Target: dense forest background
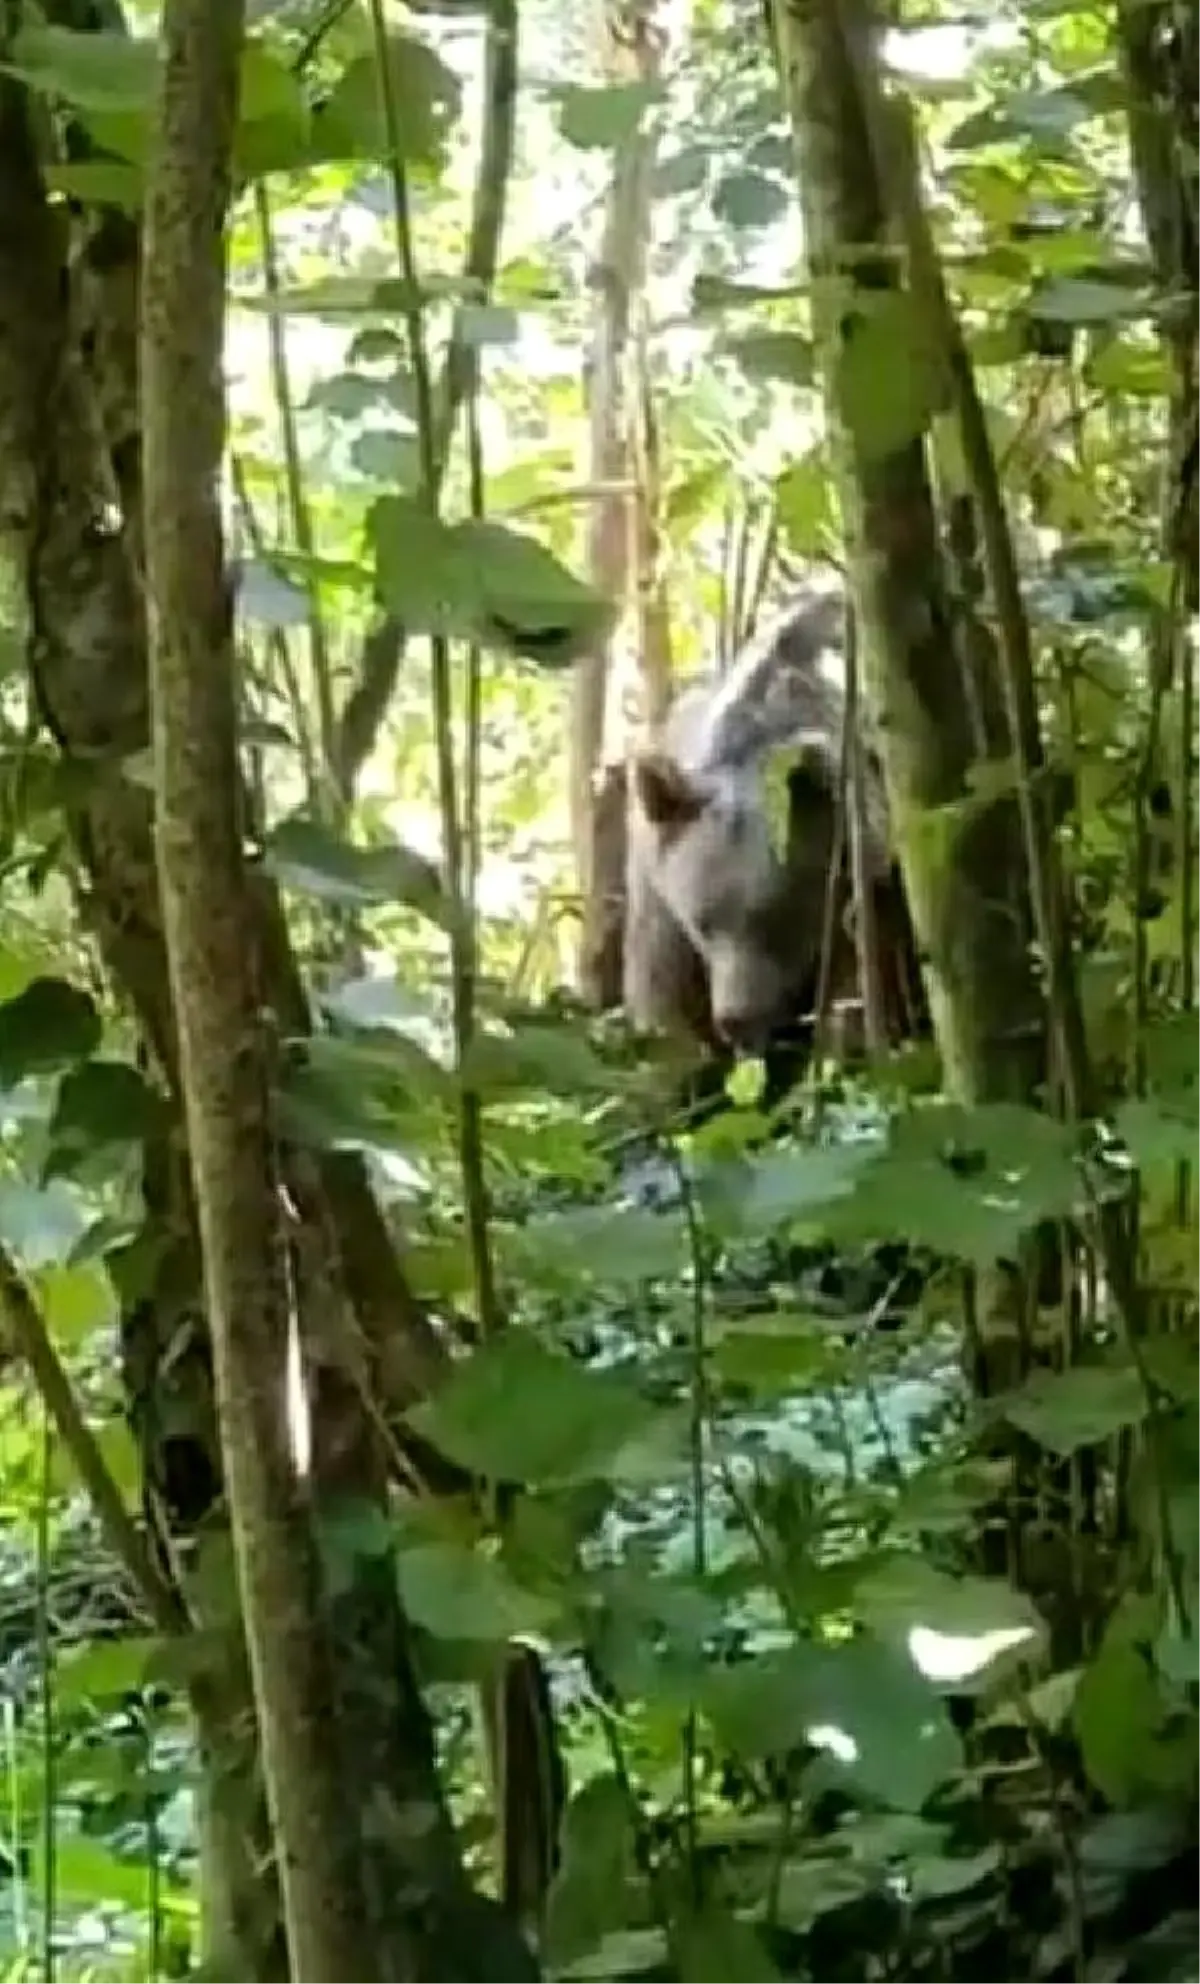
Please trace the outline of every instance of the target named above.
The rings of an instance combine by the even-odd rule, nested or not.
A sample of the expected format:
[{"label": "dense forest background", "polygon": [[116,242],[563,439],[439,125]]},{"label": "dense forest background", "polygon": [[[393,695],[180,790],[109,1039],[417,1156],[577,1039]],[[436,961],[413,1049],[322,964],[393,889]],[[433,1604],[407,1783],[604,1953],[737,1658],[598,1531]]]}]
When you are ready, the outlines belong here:
[{"label": "dense forest background", "polygon": [[[413,0],[165,0],[12,0],[0,16],[0,1493],[0,1961],[11,1978],[1192,1978],[1197,1926],[1196,489],[1197,23],[1188,0],[909,0],[873,17],[860,0]],[[679,1111],[679,1048],[636,1038],[620,1014],[627,756],[689,675],[727,659],[808,571],[838,569],[851,603],[847,810],[859,731],[878,749],[927,978],[934,1039],[885,1044],[875,1019],[869,917],[861,917],[858,1052],[828,1024],[787,1108],[764,1117],[750,1067],[701,1121]]]}]

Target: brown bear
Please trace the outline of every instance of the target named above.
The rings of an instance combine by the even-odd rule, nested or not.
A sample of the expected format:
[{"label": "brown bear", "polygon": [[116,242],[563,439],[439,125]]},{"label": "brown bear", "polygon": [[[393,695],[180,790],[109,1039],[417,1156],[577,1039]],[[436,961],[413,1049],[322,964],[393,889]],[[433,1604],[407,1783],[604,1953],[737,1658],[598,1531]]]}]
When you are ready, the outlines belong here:
[{"label": "brown bear", "polygon": [[[722,1058],[736,1051],[766,1053],[774,1037],[810,1026],[820,977],[830,871],[836,860],[831,991],[836,998],[857,982],[855,950],[846,912],[849,900],[841,809],[845,692],[842,660],[844,593],[840,585],[815,581],[746,646],[724,676],[689,686],[675,698],[654,747],[637,756],[631,766],[623,990],[627,1013],[637,1027],[686,1035]],[[863,866],[875,900],[886,987],[895,976],[905,993],[885,999],[894,1032],[904,1031],[913,1018],[894,1009],[919,1000],[919,975],[910,922],[889,847],[886,806],[878,767],[872,760],[865,769]],[[788,768],[786,838],[772,834],[768,771],[780,751]]]}]

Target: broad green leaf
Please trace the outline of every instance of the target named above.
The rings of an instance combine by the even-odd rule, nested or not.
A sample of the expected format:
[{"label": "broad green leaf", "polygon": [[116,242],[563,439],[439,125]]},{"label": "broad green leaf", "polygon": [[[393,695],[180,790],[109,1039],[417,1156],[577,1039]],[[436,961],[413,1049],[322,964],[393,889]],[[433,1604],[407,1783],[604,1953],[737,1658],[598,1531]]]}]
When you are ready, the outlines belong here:
[{"label": "broad green leaf", "polygon": [[708,149],[700,146],[687,146],[659,160],[655,166],[652,183],[653,194],[656,198],[669,199],[700,191],[707,183],[710,167],[710,155]]},{"label": "broad green leaf", "polygon": [[381,377],[350,371],[339,372],[316,382],[309,392],[306,403],[309,408],[318,408],[336,418],[351,421],[382,410],[399,413],[411,418],[414,404],[412,381],[406,372],[397,370]]},{"label": "broad green leaf", "polygon": [[1018,1631],[1037,1634],[1042,1630],[1041,1618],[1031,1600],[1003,1579],[964,1575],[956,1576],[940,1570],[920,1556],[894,1556],[872,1567],[855,1586],[855,1605],[874,1628],[907,1631],[923,1625],[949,1637],[982,1637]]},{"label": "broad green leaf", "polygon": [[108,1641],[98,1640],[65,1652],[56,1666],[56,1692],[61,1702],[75,1705],[107,1696],[123,1695],[144,1685],[147,1665],[158,1649],[158,1641],[147,1637],[131,1637]]},{"label": "broad green leaf", "polygon": [[455,314],[454,335],[460,343],[474,349],[496,346],[508,346],[520,341],[520,319],[515,309],[505,304],[463,304]]},{"label": "broad green leaf", "polygon": [[948,405],[948,390],[940,360],[911,295],[905,291],[881,291],[873,296],[861,290],[856,293],[854,314],[837,345],[834,358],[835,395],[858,454],[876,460],[901,448],[926,433],[934,414]]},{"label": "broad green leaf", "polygon": [[701,1175],[700,1192],[708,1217],[718,1230],[747,1237],[769,1234],[820,1216],[829,1207],[854,1193],[858,1179],[878,1161],[878,1153],[866,1143],[815,1148],[796,1146],[754,1154],[737,1161],[717,1165]]},{"label": "broad green leaf", "polygon": [[952,131],[946,141],[948,149],[963,151],[1027,138],[1041,142],[1066,139],[1079,124],[1097,115],[1097,105],[1068,88],[1046,90],[1014,91],[1003,100],[970,116]]},{"label": "broad green leaf", "polygon": [[48,1265],[67,1262],[86,1228],[86,1218],[78,1203],[57,1180],[40,1190],[17,1179],[0,1180],[0,1244],[9,1250],[24,1269],[31,1272]]},{"label": "broad green leaf", "polygon": [[48,1332],[60,1350],[79,1347],[97,1328],[111,1326],[116,1319],[117,1309],[113,1286],[102,1265],[91,1263],[70,1265],[57,1263],[41,1269],[36,1276],[36,1297]]},{"label": "broad green leaf", "polygon": [[513,1234],[506,1249],[531,1277],[544,1284],[567,1284],[584,1279],[605,1287],[658,1279],[677,1279],[687,1263],[687,1247],[683,1224],[678,1216],[641,1207],[593,1206],[545,1215]]},{"label": "broad green leaf", "polygon": [[559,106],[559,129],[568,143],[580,149],[614,148],[623,145],[634,137],[650,109],[665,100],[666,91],[662,83],[653,79],[641,79],[598,87],[566,86],[553,91]]},{"label": "broad green leaf", "polygon": [[738,171],[722,178],[714,191],[712,205],[714,218],[736,229],[757,229],[772,225],[788,210],[789,192],[779,180],[749,171]]},{"label": "broad green leaf", "polygon": [[823,451],[813,450],[797,459],[776,480],[774,493],[776,513],[783,538],[793,553],[805,559],[820,557],[835,539],[837,519],[832,478]]},{"label": "broad green leaf", "polygon": [[434,1398],[412,1409],[407,1418],[420,1435],[463,1467],[494,1480],[543,1484],[605,1478],[622,1447],[650,1423],[655,1414],[632,1381],[615,1373],[586,1369],[574,1360],[544,1348],[528,1331],[515,1327],[480,1347],[454,1370]]},{"label": "broad green leaf", "polygon": [[115,159],[89,159],[65,163],[48,163],[42,171],[48,189],[82,205],[110,205],[139,216],[144,202],[144,181],[139,167],[126,161]]},{"label": "broad green leaf", "polygon": [[766,1953],[762,1939],[751,1923],[712,1902],[699,1913],[686,1916],[673,1926],[681,1975],[697,1984],[772,1984],[782,1975]]},{"label": "broad green leaf", "polygon": [[805,387],[813,385],[815,357],[811,341],[797,333],[778,331],[758,331],[724,338],[718,348],[721,352],[734,360],[750,379],[767,380]]},{"label": "broad green leaf", "polygon": [[[450,133],[461,107],[461,86],[456,75],[426,41],[392,28],[387,39],[390,94],[405,165],[423,172],[436,173],[445,163]],[[379,71],[374,54],[364,54],[351,62],[313,118],[314,148],[325,159],[386,159],[391,151],[382,107]]]},{"label": "broad green leaf", "polygon": [[669,1970],[669,1951],[665,1932],[661,1927],[622,1930],[608,1934],[592,1951],[560,1966],[560,1976],[572,1984],[612,1984],[615,1979],[657,1976]]},{"label": "broad green leaf", "polygon": [[413,633],[439,633],[507,647],[517,654],[542,663],[564,665],[599,639],[613,619],[610,605],[570,573],[539,541],[503,525],[475,519],[451,526],[431,516],[408,497],[397,495],[381,498],[373,507],[371,521],[379,589],[385,603]]},{"label": "broad green leaf", "polygon": [[710,1672],[704,1687],[704,1704],[722,1736],[739,1753],[751,1759],[781,1756],[808,1740],[830,1752],[829,1765],[889,1807],[915,1811],[961,1766],[961,1751],[943,1703],[906,1654],[862,1634],[836,1647],[802,1644]]},{"label": "broad green leaf", "polygon": [[912,1111],[894,1122],[888,1148],[863,1166],[853,1198],[829,1209],[827,1230],[848,1237],[900,1237],[953,1257],[986,1266],[1000,1258],[1014,1259],[1026,1234],[1043,1219],[1069,1216],[1077,1207],[1081,1192],[1071,1128],[1042,1113],[1016,1105],[993,1104],[970,1110],[941,1104]]},{"label": "broad green leaf", "polygon": [[636,1841],[629,1797],[615,1774],[605,1773],[589,1779],[572,1797],[562,1818],[561,1860],[546,1900],[544,1957],[555,1969],[593,1951],[608,1933],[624,1927],[629,1884],[636,1870]]},{"label": "broad green leaf", "polygon": [[354,437],[350,447],[350,456],[355,469],[363,476],[392,488],[415,491],[420,488],[421,474],[420,450],[415,435],[392,426],[370,428]]},{"label": "broad green leaf", "polygon": [[59,1071],[93,1054],[101,1044],[102,1024],[95,1002],[88,994],[62,979],[43,976],[33,979],[22,992],[0,1004],[0,1088],[11,1088],[24,1079]]},{"label": "broad green leaf", "polygon": [[610,1094],[616,1085],[613,1071],[600,1057],[578,1029],[531,1023],[514,1026],[504,1034],[482,1031],[474,1035],[461,1071],[463,1084],[483,1096],[519,1090],[538,1090],[558,1095],[594,1093]]},{"label": "broad green leaf", "polygon": [[281,823],[269,837],[263,865],[281,884],[339,905],[362,906],[404,903],[444,928],[448,925],[449,911],[436,870],[425,858],[398,842],[362,847],[341,840],[319,822],[299,817]]},{"label": "broad green leaf", "polygon": [[792,300],[804,294],[804,286],[766,287],[759,285],[737,283],[715,275],[701,274],[694,279],[692,291],[692,307],[694,312],[703,313],[730,308],[741,308],[753,304]]},{"label": "broad green leaf", "polygon": [[1,66],[18,75],[33,88],[60,97],[78,109],[143,111],[152,99],[160,61],[156,37],[133,37],[117,31],[77,31],[56,25],[26,25],[12,39],[10,59]]},{"label": "broad green leaf", "polygon": [[1170,389],[1170,371],[1168,359],[1160,343],[1138,342],[1131,336],[1111,338],[1089,361],[1087,375],[1090,383],[1105,393],[1115,393],[1137,398],[1156,398],[1166,396]]},{"label": "broad green leaf", "polygon": [[[159,66],[158,41],[111,31],[79,31],[56,25],[26,27],[14,38],[10,67],[35,89],[63,99],[81,114],[97,144],[137,168],[143,163]],[[273,170],[290,170],[308,163],[311,152],[309,113],[300,85],[291,69],[257,39],[245,42],[241,62],[239,124],[235,145],[235,168],[241,176],[256,177]],[[123,206],[128,203],[130,184],[127,172],[107,188]],[[98,181],[92,197],[105,197]]]},{"label": "broad green leaf", "polygon": [[727,1330],[710,1334],[712,1364],[721,1381],[745,1391],[760,1402],[815,1385],[822,1378],[828,1376],[843,1348],[822,1318],[785,1314],[772,1318],[770,1328],[735,1317]]},{"label": "broad green leaf", "polygon": [[460,1543],[437,1542],[400,1550],[397,1555],[397,1575],[405,1613],[413,1622],[440,1639],[506,1642],[515,1635],[545,1629],[558,1610],[552,1601],[523,1589],[510,1579],[498,1561]]},{"label": "broad green leaf", "polygon": [[354,1028],[366,1030],[383,1029],[396,1031],[407,1037],[415,1027],[425,1032],[432,1023],[428,1002],[406,987],[394,975],[366,975],[332,987],[322,995],[321,1003],[327,1012]]},{"label": "broad green leaf", "polygon": [[165,1103],[136,1068],[126,1062],[92,1059],[65,1073],[60,1082],[48,1133],[49,1147],[44,1176],[68,1175],[89,1157],[117,1146],[138,1145],[161,1128]]},{"label": "broad green leaf", "polygon": [[307,626],[311,611],[309,599],[303,588],[262,560],[255,557],[244,563],[239,570],[237,590],[237,609],[240,616],[253,624],[282,629]]},{"label": "broad green leaf", "polygon": [[1200,1146],[1195,1095],[1185,1091],[1177,1097],[1128,1097],[1118,1108],[1115,1119],[1116,1132],[1139,1167],[1184,1161],[1195,1163]]},{"label": "broad green leaf", "polygon": [[1003,1404],[1004,1416],[1017,1428],[1055,1454],[1067,1455],[1141,1423],[1150,1408],[1138,1373],[1130,1366],[1079,1366],[1060,1373],[1037,1373]]},{"label": "broad green leaf", "polygon": [[1028,309],[1037,319],[1077,326],[1087,326],[1111,323],[1125,317],[1147,314],[1146,298],[1126,285],[1075,276],[1060,276],[1040,285],[1029,300]]},{"label": "broad green leaf", "polygon": [[[287,1134],[312,1147],[325,1150],[353,1149],[388,1153],[407,1162],[422,1140],[414,1118],[414,1098],[423,1099],[413,1070],[427,1074],[429,1063],[421,1064],[420,1050],[408,1042],[404,1053],[398,1051],[402,1043],[390,1042],[388,1054],[353,1041],[317,1038],[304,1043],[302,1055],[288,1066],[278,1087],[281,1115]],[[414,1168],[413,1183],[421,1176]]]},{"label": "broad green leaf", "polygon": [[[1073,1706],[1073,1720],[1088,1778],[1113,1806],[1134,1804],[1155,1783],[1162,1764],[1167,1763],[1166,1706],[1160,1696],[1149,1657],[1140,1648],[1109,1634],[1079,1679]],[[1194,1769],[1195,1739],[1193,1732],[1186,1763]]]}]

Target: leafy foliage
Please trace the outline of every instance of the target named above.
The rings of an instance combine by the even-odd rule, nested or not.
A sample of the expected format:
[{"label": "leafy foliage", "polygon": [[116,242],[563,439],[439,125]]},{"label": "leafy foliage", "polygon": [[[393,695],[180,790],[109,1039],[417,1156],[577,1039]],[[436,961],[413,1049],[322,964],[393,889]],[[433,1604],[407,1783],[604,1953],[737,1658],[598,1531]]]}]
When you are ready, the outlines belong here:
[{"label": "leafy foliage", "polygon": [[[1129,109],[1109,16],[1066,7],[969,45],[951,83],[905,65],[920,29],[898,30],[893,51],[927,139],[939,239],[1020,543],[1048,742],[1076,792],[1067,827],[1083,999],[1093,1057],[1111,1076],[1097,1121],[1073,1125],[1025,1102],[953,1105],[897,1064],[817,1087],[813,1121],[768,1127],[750,1103],[663,1144],[657,1069],[550,997],[566,974],[562,671],[605,645],[618,608],[582,576],[582,524],[595,497],[572,480],[589,409],[579,386],[590,311],[581,207],[634,143],[653,137],[654,224],[646,292],[652,397],[670,474],[660,513],[680,668],[706,656],[725,594],[732,511],[761,506],[791,559],[825,558],[839,541],[836,478],[817,399],[813,299],[794,278],[795,180],[766,39],[728,6],[702,8],[663,79],[581,85],[563,21],[523,11],[530,81],[521,95],[508,231],[494,285],[455,272],[464,234],[468,63],[423,9],[387,42],[388,73],[420,245],[415,283],[391,253],[390,134],[360,15],[263,8],[245,52],[231,237],[231,443],[248,546],[237,601],[245,664],[242,742],[262,872],[281,886],[318,1021],[279,1066],[281,1133],[315,1153],[364,1152],[413,1287],[454,1339],[451,1375],[406,1424],[512,1513],[502,1524],[453,1504],[328,1533],[333,1593],[340,1551],[389,1565],[419,1642],[465,1847],[480,1860],[478,1759],[455,1745],[463,1682],[518,1637],[546,1644],[573,1784],[540,1937],[546,1973],[565,1977],[1186,1976],[1194,1955],[1197,1652],[1194,839],[1184,663],[1164,683],[1154,653],[1176,584],[1156,525],[1173,390],[1170,331],[1179,308],[1129,229]],[[8,1530],[3,1560],[14,1960],[60,1939],[59,1975],[185,1975],[195,1941],[194,1760],[177,1673],[81,1508],[67,1454],[24,1411],[14,1370],[0,1431]],[[31,1291],[130,1507],[144,1490],[116,1382],[113,1321],[147,1298],[177,1235],[147,1212],[169,1111],[118,1003],[97,995],[89,933],[71,908],[64,808],[89,768],[39,757],[6,669],[0,822],[7,914],[0,968],[0,1245]],[[88,226],[140,211],[156,40],[64,26],[51,9],[15,34],[5,62],[62,131],[45,183]],[[840,386],[861,451],[880,456],[924,437],[948,504],[965,489],[943,373],[905,290],[857,303]],[[1001,1397],[973,1397],[966,1365],[984,1304],[1051,1230],[1067,1241],[1113,1215],[1138,1237],[1131,1290],[1069,1274],[1060,1302],[1020,1320],[1020,1374]],[[449,644],[456,771],[476,678],[478,1024],[460,1060],[446,938],[458,939],[431,687],[438,645]],[[458,1152],[463,1094],[480,1108],[491,1249],[506,1327],[482,1329]],[[463,369],[484,382],[467,466],[439,428],[444,506],[427,503],[420,430]],[[351,711],[376,686],[383,614],[404,634],[361,759],[344,779]],[[414,357],[414,320],[436,359],[429,409]],[[1017,1466],[1039,1501],[1033,1523],[1009,1493]],[[195,1573],[232,1592],[227,1560]]]}]

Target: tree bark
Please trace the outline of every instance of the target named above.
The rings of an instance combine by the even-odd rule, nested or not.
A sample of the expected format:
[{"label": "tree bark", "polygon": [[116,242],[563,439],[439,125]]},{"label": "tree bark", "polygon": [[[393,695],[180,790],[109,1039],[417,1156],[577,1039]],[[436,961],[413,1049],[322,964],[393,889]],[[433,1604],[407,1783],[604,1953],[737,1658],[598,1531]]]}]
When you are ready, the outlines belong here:
[{"label": "tree bark", "polygon": [[[84,917],[178,1103],[177,1046],[157,897],[148,795],[121,767],[147,745],[145,635],[140,576],[141,446],[136,357],[138,229],[114,210],[76,224],[46,200],[25,90],[6,77],[0,80],[0,492],[5,540],[23,578],[30,627],[29,668],[38,712],[59,751],[64,809]],[[258,1780],[242,1625],[231,1606],[197,1238],[180,1130],[146,1151],[146,1234],[131,1247],[122,1332],[131,1414],[143,1448],[148,1510],[164,1564],[200,1527],[200,1547],[187,1550],[189,1598],[204,1634],[205,1676],[191,1688],[204,1773],[205,1959],[220,1974],[272,1979],[288,1975],[273,1860]],[[338,1677],[372,1860],[373,1905],[423,1924],[422,1975],[467,1976],[509,1962],[512,1975],[533,1975],[527,1952],[469,1888],[444,1828],[426,1842],[439,1864],[414,1866],[411,1848],[437,1795],[428,1729],[386,1560],[356,1559],[330,1608],[339,1641]],[[320,1287],[336,1291],[334,1344],[317,1363],[319,1441],[324,1489],[382,1508],[385,1468],[371,1398],[398,1412],[424,1393],[445,1366],[440,1346],[407,1287],[358,1158],[282,1149],[279,1160]],[[306,1033],[309,1019],[275,891],[264,883],[250,887],[244,936],[260,961],[269,1005],[289,1033]],[[120,27],[104,6],[63,0],[59,18],[76,28]]]},{"label": "tree bark", "polygon": [[964,1102],[1031,1097],[1045,1073],[1045,1021],[1029,955],[1029,908],[1013,901],[1006,879],[1023,875],[1023,856],[1014,805],[1008,796],[985,804],[972,799],[968,782],[980,741],[997,759],[1010,756],[1008,736],[976,738],[957,628],[952,614],[922,437],[885,450],[865,439],[845,395],[843,358],[874,299],[897,290],[894,260],[887,252],[887,212],[873,162],[845,37],[853,35],[861,60],[874,62],[869,21],[861,7],[832,0],[777,0],[777,33],[804,203],[807,251],[814,284],[840,299],[825,325],[831,405],[846,466],[843,493],[852,584],[862,630],[862,682],[879,742],[898,849],[925,965],[931,1008],[949,1093]]},{"label": "tree bark", "polygon": [[[613,602],[625,599],[639,514],[631,493],[636,457],[630,386],[634,300],[641,285],[648,235],[653,144],[641,129],[614,156],[600,249],[589,276],[595,306],[592,339],[585,375],[590,435],[587,480],[593,491],[588,521],[585,564],[588,580]],[[571,688],[568,774],[573,838],[583,911],[579,978],[584,999],[598,1010],[613,1007],[621,1000],[626,839],[626,785],[622,757],[609,737],[612,638],[575,665]],[[653,23],[654,0],[600,0],[605,72],[612,82],[649,77],[656,73],[659,42]]]},{"label": "tree bark", "polygon": [[192,1173],[198,1212],[226,1489],[292,1967],[299,1976],[347,1980],[381,1975],[369,1931],[347,1788],[338,1768],[332,1647],[320,1608],[321,1586],[312,1511],[293,1453],[285,1406],[290,1310],[271,1097],[275,1041],[258,958],[244,944],[247,912],[231,603],[218,504],[225,426],[223,376],[225,239],[245,11],[235,3],[218,13],[206,0],[168,0],[163,19],[163,70],[147,201],[142,313],[145,541],[158,869]]}]

